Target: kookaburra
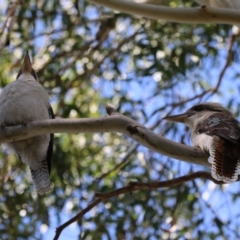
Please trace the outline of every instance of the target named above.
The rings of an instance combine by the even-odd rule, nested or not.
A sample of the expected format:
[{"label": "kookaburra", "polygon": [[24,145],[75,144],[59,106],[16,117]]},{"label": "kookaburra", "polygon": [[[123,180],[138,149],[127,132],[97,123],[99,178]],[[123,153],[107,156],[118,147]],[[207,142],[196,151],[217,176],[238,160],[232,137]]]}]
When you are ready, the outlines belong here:
[{"label": "kookaburra", "polygon": [[[27,51],[24,60],[23,65],[17,76],[17,79],[3,88],[0,97],[0,123],[1,127],[18,125],[22,124],[23,125],[36,120],[42,120],[55,118],[49,102],[48,96],[42,86],[40,85],[39,80],[35,72],[32,68],[31,62]],[[27,164],[30,168],[33,181],[36,191],[40,194],[44,194],[50,190],[50,179],[51,161],[53,150],[53,134],[46,134],[23,140],[7,143],[7,146],[14,150],[23,163]]]},{"label": "kookaburra", "polygon": [[191,130],[191,136],[193,145],[210,154],[208,161],[212,164],[211,173],[213,178],[219,181],[222,181],[227,183],[236,181],[240,172],[240,123],[236,120],[231,112],[217,103],[213,103],[209,102],[196,105],[192,107],[182,114],[164,117],[164,119],[171,121],[185,123]]}]

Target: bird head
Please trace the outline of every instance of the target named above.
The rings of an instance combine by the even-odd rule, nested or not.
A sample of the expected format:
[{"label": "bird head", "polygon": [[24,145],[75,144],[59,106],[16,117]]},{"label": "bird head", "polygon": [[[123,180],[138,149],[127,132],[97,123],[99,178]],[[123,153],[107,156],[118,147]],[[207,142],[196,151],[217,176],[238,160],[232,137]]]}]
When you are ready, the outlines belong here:
[{"label": "bird head", "polygon": [[210,102],[206,102],[208,103],[203,103],[195,105],[187,110],[187,111],[181,114],[169,116],[164,117],[163,119],[170,121],[178,122],[186,124],[188,127],[193,128],[200,122],[206,119],[213,114],[218,112],[225,113],[229,115],[233,116],[231,112],[225,108],[220,105],[221,104]]},{"label": "bird head", "polygon": [[37,81],[38,83],[39,81],[39,80],[35,72],[32,67],[32,66],[28,52],[28,50],[25,55],[22,67],[19,72],[17,76],[17,80],[20,80],[22,78],[27,78],[25,77],[31,78]]}]

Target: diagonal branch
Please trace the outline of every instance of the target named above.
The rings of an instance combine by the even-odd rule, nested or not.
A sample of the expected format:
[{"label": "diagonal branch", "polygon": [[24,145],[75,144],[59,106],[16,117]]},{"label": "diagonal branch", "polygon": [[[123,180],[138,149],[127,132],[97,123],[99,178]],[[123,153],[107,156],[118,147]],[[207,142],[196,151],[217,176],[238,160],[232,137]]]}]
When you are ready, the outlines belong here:
[{"label": "diagonal branch", "polygon": [[98,199],[97,199],[90,204],[83,210],[78,214],[72,218],[68,221],[63,224],[56,229],[56,233],[54,239],[52,240],[57,240],[59,237],[62,231],[68,226],[74,222],[79,221],[77,220],[82,219],[83,216],[93,208],[103,201],[104,200]]},{"label": "diagonal branch", "polygon": [[169,157],[181,160],[187,162],[206,166],[210,166],[207,160],[207,155],[199,149],[174,142],[156,134],[144,126],[130,118],[126,117],[119,113],[112,107],[108,106],[107,111],[110,116],[106,117],[73,119],[58,119],[44,120],[31,122],[25,125],[21,125],[1,128],[0,133],[0,143],[16,141],[33,137],[38,135],[52,133],[83,133],[106,132],[116,132],[121,133],[127,136],[146,147],[156,152],[160,153]]},{"label": "diagonal branch", "polygon": [[135,152],[139,145],[140,144],[136,144],[131,150],[132,151],[128,152],[121,162],[117,164],[111,169],[108,171],[104,173],[100,176],[96,178],[96,182],[99,183],[101,181],[113,172],[115,172],[119,171],[122,167],[128,163],[131,155]]},{"label": "diagonal branch", "polygon": [[111,8],[118,11],[135,15],[137,15],[151,19],[159,19],[169,21],[171,22],[197,24],[195,23],[213,23],[236,24],[240,24],[240,10],[221,8],[210,7],[202,6],[204,7],[188,8],[174,8],[163,6],[159,6],[147,4],[142,4],[134,2],[123,0],[88,0],[89,2]]},{"label": "diagonal branch", "polygon": [[7,31],[6,38],[6,40],[2,42],[1,47],[0,45],[0,50],[1,50],[7,45],[10,43],[10,36],[14,23],[16,20],[15,15],[18,9],[21,4],[21,1],[19,0],[15,1],[10,1],[10,2],[6,11],[6,18],[4,22],[2,24],[0,30],[0,39],[1,39],[5,31]]},{"label": "diagonal branch", "polygon": [[95,193],[95,197],[102,199],[108,199],[117,196],[121,194],[131,193],[140,190],[155,190],[159,188],[174,187],[183,183],[193,180],[197,178],[202,178],[206,179],[211,180],[217,184],[220,184],[221,182],[215,180],[211,175],[211,173],[203,171],[200,171],[193,173],[183,176],[169,180],[158,182],[150,182],[146,183],[140,182],[130,182],[128,186],[124,187],[108,192],[100,193],[101,192]]},{"label": "diagonal branch", "polygon": [[232,62],[233,54],[233,46],[238,37],[239,37],[240,33],[236,34],[233,34],[231,37],[230,43],[228,49],[228,53],[225,64],[221,72],[220,73],[218,81],[216,86],[213,90],[213,93],[217,92],[220,86],[225,73],[228,68]]},{"label": "diagonal branch", "polygon": [[209,172],[199,171],[194,173],[193,173],[173,179],[161,182],[150,182],[146,183],[138,182],[130,182],[128,186],[117,189],[109,192],[101,193],[96,193],[95,196],[97,197],[96,200],[91,203],[84,209],[79,213],[68,221],[57,228],[54,240],[57,240],[60,236],[61,232],[67,227],[74,222],[82,219],[84,215],[96,206],[101,203],[113,197],[115,197],[122,194],[131,193],[135,191],[146,189],[144,190],[154,190],[159,188],[172,187],[182,184],[185,182],[200,178],[211,180],[218,184],[220,184],[221,183],[215,180],[214,180]]}]

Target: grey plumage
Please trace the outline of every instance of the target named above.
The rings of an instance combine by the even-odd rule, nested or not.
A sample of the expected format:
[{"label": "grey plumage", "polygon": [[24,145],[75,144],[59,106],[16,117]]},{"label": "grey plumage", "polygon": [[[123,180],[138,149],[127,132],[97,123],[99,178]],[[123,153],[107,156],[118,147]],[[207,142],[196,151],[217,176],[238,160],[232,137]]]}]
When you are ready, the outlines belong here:
[{"label": "grey plumage", "polygon": [[[0,97],[0,124],[3,126],[12,126],[22,124],[26,124],[32,121],[55,118],[51,107],[48,101],[48,96],[42,86],[40,85],[36,74],[32,68],[28,53],[26,53],[22,67],[15,81],[7,85],[2,91]],[[21,160],[30,167],[32,177],[36,190],[40,194],[44,194],[50,190],[50,181],[51,161],[53,149],[53,134],[48,134],[46,135],[42,135],[27,139],[9,143],[7,145],[14,150]]]}]

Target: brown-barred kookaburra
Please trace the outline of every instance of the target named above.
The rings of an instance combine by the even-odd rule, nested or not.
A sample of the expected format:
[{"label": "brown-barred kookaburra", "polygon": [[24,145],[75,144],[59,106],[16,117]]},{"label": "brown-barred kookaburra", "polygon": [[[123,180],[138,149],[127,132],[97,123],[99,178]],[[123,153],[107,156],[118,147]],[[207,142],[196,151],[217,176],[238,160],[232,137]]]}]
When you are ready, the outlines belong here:
[{"label": "brown-barred kookaburra", "polygon": [[222,181],[227,183],[236,181],[240,172],[240,123],[236,120],[231,112],[217,103],[209,103],[211,102],[195,105],[182,114],[164,117],[166,120],[185,123],[191,130],[191,136],[194,147],[195,146],[210,154],[208,161],[212,164],[211,173],[213,178],[219,181]]},{"label": "brown-barred kookaburra", "polygon": [[[35,72],[32,68],[31,62],[27,51],[24,60],[23,65],[17,76],[17,79],[3,88],[0,97],[0,123],[2,127],[6,126],[23,125],[36,120],[42,120],[55,118],[50,104],[48,96],[42,86],[40,85],[39,80]],[[44,194],[50,190],[50,178],[51,162],[53,150],[53,134],[48,134],[42,135],[23,140],[7,143],[7,146],[14,150],[21,161],[30,167],[32,177],[35,188],[38,194]]]}]

